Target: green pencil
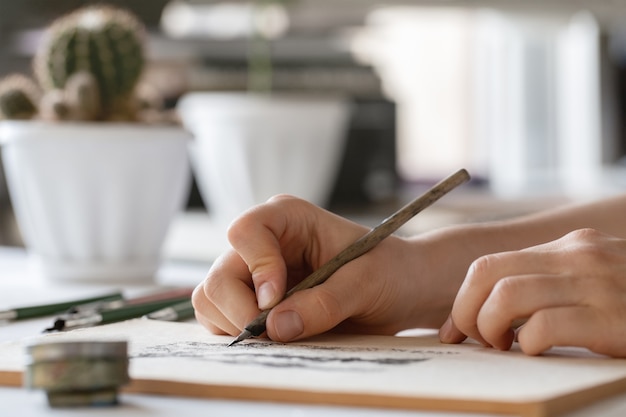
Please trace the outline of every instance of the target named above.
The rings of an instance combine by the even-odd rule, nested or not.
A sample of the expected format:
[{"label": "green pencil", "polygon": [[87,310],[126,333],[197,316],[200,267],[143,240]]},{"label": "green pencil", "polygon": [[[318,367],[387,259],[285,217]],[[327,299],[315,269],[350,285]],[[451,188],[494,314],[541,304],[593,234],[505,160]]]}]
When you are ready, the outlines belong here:
[{"label": "green pencil", "polygon": [[154,301],[141,304],[127,306],[115,309],[100,311],[86,316],[80,314],[76,317],[60,318],[56,320],[52,327],[45,330],[46,332],[68,330],[77,328],[88,327],[117,322],[139,317],[164,308],[180,303],[189,299],[189,296],[185,296],[162,300]]},{"label": "green pencil", "polygon": [[176,321],[185,320],[194,317],[194,309],[190,299],[179,303],[175,304],[153,312],[146,315],[143,317],[150,319],[164,321]]},{"label": "green pencil", "polygon": [[123,298],[122,292],[114,292],[109,294],[93,297],[74,300],[50,304],[35,306],[21,307],[3,311],[0,311],[0,321],[5,320],[16,320],[40,317],[61,313],[73,307],[89,303],[101,301],[108,301],[119,300]]}]

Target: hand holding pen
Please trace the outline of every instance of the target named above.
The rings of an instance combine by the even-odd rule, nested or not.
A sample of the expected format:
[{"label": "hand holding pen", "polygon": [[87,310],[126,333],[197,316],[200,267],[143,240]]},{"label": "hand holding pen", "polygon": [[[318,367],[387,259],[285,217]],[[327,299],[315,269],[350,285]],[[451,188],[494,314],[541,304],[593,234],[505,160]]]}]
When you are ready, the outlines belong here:
[{"label": "hand holding pen", "polygon": [[[451,279],[441,267],[434,268],[427,281],[419,277],[428,277],[429,268],[435,261],[445,265],[447,253],[434,259],[434,246],[422,242],[393,235],[385,238],[360,256],[344,264],[318,284],[295,292],[283,300],[285,292],[368,233],[369,229],[294,197],[279,196],[245,213],[230,226],[229,239],[233,249],[222,256],[214,264],[205,280],[194,293],[193,300],[198,320],[211,331],[235,336],[264,310],[271,308],[266,321],[267,334],[272,340],[287,341],[304,338],[336,327],[342,331],[389,334],[410,327],[432,327],[445,321],[445,305],[438,306],[434,314],[428,307],[437,300],[432,298],[434,291],[425,284],[436,279],[445,284]],[[453,301],[455,286],[451,285],[439,290],[438,299],[445,291],[449,303]],[[466,173],[458,173],[454,177],[461,180],[457,185],[467,180]],[[421,309],[425,311],[424,315],[414,314]]]},{"label": "hand holding pen", "polygon": [[[469,175],[466,170],[461,170],[435,185],[425,193],[415,199],[385,219],[377,226],[352,243],[300,282],[286,292],[284,298],[288,298],[299,291],[310,289],[325,282],[340,268],[346,264],[367,253],[420,212],[438,200],[450,191],[470,179]],[[246,325],[243,331],[231,342],[229,346],[251,337],[259,336],[266,331],[266,320],[272,309],[265,309],[256,318]]]}]

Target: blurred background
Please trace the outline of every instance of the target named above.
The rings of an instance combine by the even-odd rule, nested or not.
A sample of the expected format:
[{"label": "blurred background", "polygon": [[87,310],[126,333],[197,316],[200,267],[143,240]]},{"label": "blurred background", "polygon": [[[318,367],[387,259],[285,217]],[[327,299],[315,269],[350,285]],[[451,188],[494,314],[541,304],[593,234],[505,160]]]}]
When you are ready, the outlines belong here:
[{"label": "blurred background", "polygon": [[[626,0],[460,0],[290,0],[277,2],[263,22],[272,39],[275,91],[339,92],[349,96],[353,104],[343,160],[329,208],[339,212],[375,211],[403,200],[406,196],[464,166],[474,175],[474,193],[483,201],[497,201],[522,212],[520,200],[536,207],[564,200],[593,198],[626,190]],[[149,31],[149,66],[146,76],[167,98],[168,106],[175,107],[180,96],[192,91],[246,90],[250,3],[245,1],[181,0],[113,0],[107,2],[128,8],[144,21]],[[83,5],[96,2],[72,0],[0,0],[0,77],[16,72],[30,72],[30,62],[43,28],[54,18]],[[19,235],[10,214],[10,202],[4,186],[0,185],[0,245],[19,244]],[[188,202],[189,211],[204,206],[194,187]],[[471,199],[457,203],[486,211],[484,204]]]}]

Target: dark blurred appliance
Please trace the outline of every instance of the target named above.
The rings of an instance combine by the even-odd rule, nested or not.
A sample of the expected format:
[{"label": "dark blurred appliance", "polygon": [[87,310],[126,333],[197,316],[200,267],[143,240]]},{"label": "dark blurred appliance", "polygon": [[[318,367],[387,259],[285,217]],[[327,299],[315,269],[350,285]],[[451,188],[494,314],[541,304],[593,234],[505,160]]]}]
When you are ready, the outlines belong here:
[{"label": "dark blurred appliance", "polygon": [[394,103],[381,97],[354,98],[353,112],[346,137],[346,146],[339,174],[330,201],[330,207],[349,205],[380,203],[395,198],[398,184],[398,177],[396,167],[396,109]]}]

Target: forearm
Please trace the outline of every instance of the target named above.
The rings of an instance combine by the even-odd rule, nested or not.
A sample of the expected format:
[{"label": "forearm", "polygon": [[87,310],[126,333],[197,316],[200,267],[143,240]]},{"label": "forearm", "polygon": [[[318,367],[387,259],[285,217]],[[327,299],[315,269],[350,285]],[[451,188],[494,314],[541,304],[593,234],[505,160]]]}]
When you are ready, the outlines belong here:
[{"label": "forearm", "polygon": [[504,251],[517,250],[536,245],[557,239],[574,230],[586,228],[592,228],[619,237],[626,238],[626,194],[607,199],[581,204],[573,204],[534,214],[502,221],[472,224],[449,228],[440,232],[450,241],[462,246],[457,249],[456,254],[460,256],[463,266],[482,255]]},{"label": "forearm", "polygon": [[574,204],[535,214],[505,221],[483,224],[484,228],[477,231],[478,235],[485,234],[486,238],[484,252],[488,253],[496,251],[515,250],[555,240],[572,231],[585,228],[592,228],[617,237],[626,238],[626,195],[580,204]]}]

